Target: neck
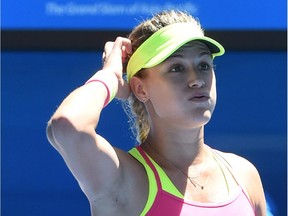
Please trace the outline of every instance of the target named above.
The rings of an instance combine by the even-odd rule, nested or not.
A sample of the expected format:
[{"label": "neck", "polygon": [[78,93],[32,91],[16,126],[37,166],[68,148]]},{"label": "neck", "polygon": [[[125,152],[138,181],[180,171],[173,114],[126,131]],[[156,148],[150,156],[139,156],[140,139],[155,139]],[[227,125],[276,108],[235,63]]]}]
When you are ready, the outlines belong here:
[{"label": "neck", "polygon": [[180,130],[180,132],[174,129],[172,130],[159,131],[151,130],[144,144],[143,143],[143,148],[147,151],[153,156],[157,157],[153,151],[153,150],[157,152],[164,158],[169,159],[172,163],[178,167],[188,167],[192,165],[196,165],[202,162],[205,155],[204,134],[204,127],[199,127],[201,128],[186,130]]}]

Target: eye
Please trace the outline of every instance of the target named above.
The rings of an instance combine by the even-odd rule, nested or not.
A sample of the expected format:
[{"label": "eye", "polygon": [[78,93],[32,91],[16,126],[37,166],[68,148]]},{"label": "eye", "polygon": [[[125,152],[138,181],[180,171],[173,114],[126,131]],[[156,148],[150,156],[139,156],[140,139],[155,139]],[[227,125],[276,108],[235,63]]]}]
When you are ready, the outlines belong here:
[{"label": "eye", "polygon": [[174,66],[168,71],[173,72],[180,72],[184,71],[184,67],[180,65],[176,65]]},{"label": "eye", "polygon": [[210,64],[206,63],[201,63],[200,65],[199,63],[198,69],[201,71],[207,71],[211,70],[212,66]]}]

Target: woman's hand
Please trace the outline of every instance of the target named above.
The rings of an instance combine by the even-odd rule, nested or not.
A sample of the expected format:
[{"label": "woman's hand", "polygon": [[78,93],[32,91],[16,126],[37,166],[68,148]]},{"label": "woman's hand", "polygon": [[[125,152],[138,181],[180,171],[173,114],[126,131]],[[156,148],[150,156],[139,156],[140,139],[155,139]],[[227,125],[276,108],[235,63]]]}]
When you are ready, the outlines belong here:
[{"label": "woman's hand", "polygon": [[123,78],[123,65],[127,60],[128,56],[131,55],[132,51],[131,42],[128,38],[119,37],[114,41],[116,42],[108,42],[105,44],[104,51],[102,56],[103,64],[103,69],[106,70],[113,71],[116,75],[118,79],[118,91],[116,97],[120,99],[127,99],[129,96],[131,92],[130,88],[126,81]]}]

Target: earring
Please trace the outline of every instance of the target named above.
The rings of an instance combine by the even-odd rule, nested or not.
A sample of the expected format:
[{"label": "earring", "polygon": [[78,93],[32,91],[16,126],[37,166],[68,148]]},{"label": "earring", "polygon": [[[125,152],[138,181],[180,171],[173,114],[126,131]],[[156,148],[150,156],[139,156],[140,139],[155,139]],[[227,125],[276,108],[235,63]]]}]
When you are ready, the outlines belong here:
[{"label": "earring", "polygon": [[147,98],[144,97],[143,99],[142,97],[140,101],[144,103],[147,102]]}]

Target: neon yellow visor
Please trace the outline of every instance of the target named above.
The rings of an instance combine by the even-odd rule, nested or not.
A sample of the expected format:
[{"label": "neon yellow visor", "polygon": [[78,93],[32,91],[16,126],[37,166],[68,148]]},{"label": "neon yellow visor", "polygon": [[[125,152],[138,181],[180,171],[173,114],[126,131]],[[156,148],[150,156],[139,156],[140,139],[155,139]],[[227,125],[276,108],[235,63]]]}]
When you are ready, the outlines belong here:
[{"label": "neon yellow visor", "polygon": [[127,81],[129,82],[131,78],[140,70],[144,68],[150,68],[159,64],[165,60],[179,48],[183,45],[190,41],[196,40],[205,43],[211,51],[213,58],[216,56],[220,56],[224,54],[225,50],[221,44],[214,40],[208,37],[204,36],[203,32],[196,24],[191,22],[192,23],[177,23],[168,25],[162,28],[153,34],[145,41],[138,47],[131,57],[128,63],[127,68]]}]

